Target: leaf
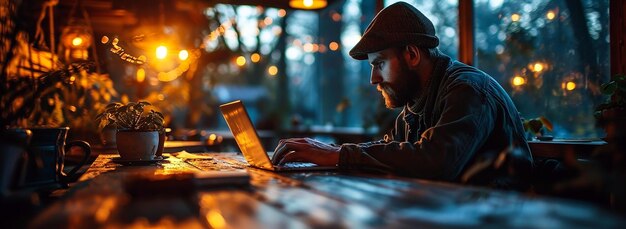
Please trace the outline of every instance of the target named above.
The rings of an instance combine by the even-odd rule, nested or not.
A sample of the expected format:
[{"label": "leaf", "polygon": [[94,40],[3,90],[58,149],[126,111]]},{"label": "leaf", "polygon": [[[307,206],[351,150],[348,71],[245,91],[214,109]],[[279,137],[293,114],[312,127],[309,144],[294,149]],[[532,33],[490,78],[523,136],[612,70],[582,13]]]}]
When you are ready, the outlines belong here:
[{"label": "leaf", "polygon": [[601,85],[601,92],[606,95],[610,95],[614,93],[616,91],[617,87],[617,83],[614,81],[610,81],[612,82],[606,83]]}]

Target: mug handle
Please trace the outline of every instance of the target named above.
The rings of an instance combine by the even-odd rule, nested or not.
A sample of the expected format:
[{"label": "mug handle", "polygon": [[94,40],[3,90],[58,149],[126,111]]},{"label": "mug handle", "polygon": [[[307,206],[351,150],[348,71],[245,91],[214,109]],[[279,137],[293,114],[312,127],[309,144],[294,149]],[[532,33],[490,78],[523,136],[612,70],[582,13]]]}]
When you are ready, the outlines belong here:
[{"label": "mug handle", "polygon": [[77,171],[88,161],[89,157],[91,154],[91,148],[89,143],[85,141],[71,141],[66,144],[64,148],[64,152],[68,152],[71,148],[72,147],[77,146],[83,148],[83,152],[85,153],[81,161],[78,165],[68,172],[66,174],[64,177],[67,178],[74,176]]}]

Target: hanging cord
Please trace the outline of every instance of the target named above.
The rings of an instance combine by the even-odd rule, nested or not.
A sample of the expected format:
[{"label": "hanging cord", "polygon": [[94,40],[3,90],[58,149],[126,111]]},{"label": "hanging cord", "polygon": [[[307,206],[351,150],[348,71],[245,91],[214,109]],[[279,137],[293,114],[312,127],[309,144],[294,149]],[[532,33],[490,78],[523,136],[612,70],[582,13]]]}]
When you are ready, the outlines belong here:
[{"label": "hanging cord", "polygon": [[95,41],[96,39],[90,19],[89,15],[87,11],[84,7],[82,3],[82,0],[79,0],[81,9],[86,22],[88,27],[88,31],[91,35],[92,37],[91,42],[91,46],[93,54],[93,57],[96,64],[96,73],[100,73],[101,68],[100,67],[99,58],[97,54],[96,43]]},{"label": "hanging cord", "polygon": [[55,63],[54,59],[56,42],[55,42],[54,21],[54,12],[53,7],[57,5],[58,4],[58,0],[52,0],[47,2],[50,4],[48,5],[49,17],[50,42],[51,56],[51,69],[55,69]]},{"label": "hanging cord", "polygon": [[[55,63],[54,59],[55,51],[55,46],[54,23],[54,12],[53,7],[58,4],[58,0],[50,0],[43,3],[43,7],[37,22],[35,37],[37,44],[45,46],[45,39],[43,30],[41,26],[46,15],[46,11],[48,13],[50,38],[50,42],[51,62],[51,69],[55,69]],[[31,64],[31,68],[33,66],[32,57],[29,51],[28,58]]]}]

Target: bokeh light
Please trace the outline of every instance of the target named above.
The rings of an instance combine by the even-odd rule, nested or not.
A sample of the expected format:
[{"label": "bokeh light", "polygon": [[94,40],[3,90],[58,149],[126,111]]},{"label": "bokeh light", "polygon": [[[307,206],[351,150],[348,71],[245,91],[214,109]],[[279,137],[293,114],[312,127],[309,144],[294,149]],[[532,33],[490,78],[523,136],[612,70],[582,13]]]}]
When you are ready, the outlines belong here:
[{"label": "bokeh light", "polygon": [[276,76],[278,72],[278,68],[277,67],[272,65],[272,67],[271,65],[268,69],[268,73],[272,76]]},{"label": "bokeh light", "polygon": [[158,46],[156,50],[156,58],[159,59],[165,59],[167,56],[167,47],[166,47],[162,45],[160,46]]},{"label": "bokeh light", "polygon": [[548,11],[546,14],[546,18],[549,20],[553,20],[556,16],[555,12],[552,10]]},{"label": "bokeh light", "polygon": [[334,42],[330,42],[329,46],[330,50],[334,51],[338,50],[339,46],[339,44],[338,43],[333,41]]},{"label": "bokeh light", "polygon": [[520,76],[515,76],[512,81],[513,85],[516,86],[520,86],[525,84],[526,83],[526,79]]},{"label": "bokeh light", "polygon": [[261,57],[260,54],[256,53],[253,53],[250,58],[253,63],[255,63],[259,62]]},{"label": "bokeh light", "polygon": [[139,68],[136,73],[136,81],[140,83],[144,81],[145,79],[146,73],[144,69],[143,68]]},{"label": "bokeh light", "polygon": [[237,56],[236,63],[239,66],[244,66],[246,63],[246,58],[243,56],[239,56],[238,58]]},{"label": "bokeh light", "polygon": [[72,39],[72,45],[75,46],[79,46],[83,43],[83,39],[80,37],[76,37]]},{"label": "bokeh light", "polygon": [[515,13],[511,15],[511,20],[514,22],[518,22],[520,20],[521,16],[519,14]]},{"label": "bokeh light", "polygon": [[180,51],[178,56],[181,61],[184,61],[188,59],[189,55],[188,51],[186,50],[182,50]]}]

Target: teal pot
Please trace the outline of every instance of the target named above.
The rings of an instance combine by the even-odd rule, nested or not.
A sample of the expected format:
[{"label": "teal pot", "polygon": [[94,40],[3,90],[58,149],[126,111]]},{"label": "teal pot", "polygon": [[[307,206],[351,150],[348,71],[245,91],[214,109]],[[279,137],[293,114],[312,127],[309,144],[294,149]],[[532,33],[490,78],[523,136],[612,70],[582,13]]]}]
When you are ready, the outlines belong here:
[{"label": "teal pot", "polygon": [[152,160],[155,158],[156,154],[159,144],[159,131],[149,131],[127,130],[118,130],[116,136],[117,150],[120,155],[121,159],[126,160]]}]

